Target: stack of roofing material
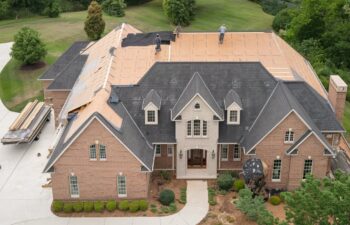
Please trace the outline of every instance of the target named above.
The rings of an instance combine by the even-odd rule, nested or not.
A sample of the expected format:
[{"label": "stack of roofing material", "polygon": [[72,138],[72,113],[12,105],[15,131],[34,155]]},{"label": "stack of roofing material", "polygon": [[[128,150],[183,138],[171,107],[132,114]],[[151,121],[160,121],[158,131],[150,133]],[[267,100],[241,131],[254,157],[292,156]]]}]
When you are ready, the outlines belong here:
[{"label": "stack of roofing material", "polygon": [[45,124],[45,123],[49,118],[51,110],[51,107],[46,105],[42,102],[35,101],[33,102],[29,102],[22,111],[9,128],[9,130],[0,141],[4,144],[11,144],[26,143],[30,143],[37,138]]}]

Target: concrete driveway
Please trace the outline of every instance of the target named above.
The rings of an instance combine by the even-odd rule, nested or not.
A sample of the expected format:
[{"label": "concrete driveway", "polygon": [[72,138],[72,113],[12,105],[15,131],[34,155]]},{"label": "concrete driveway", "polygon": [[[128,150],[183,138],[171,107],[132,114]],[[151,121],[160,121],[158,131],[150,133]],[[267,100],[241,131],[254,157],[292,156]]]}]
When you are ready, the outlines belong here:
[{"label": "concrete driveway", "polygon": [[[99,218],[63,218],[57,217],[51,213],[50,208],[52,200],[51,188],[41,188],[47,182],[48,174],[43,174],[42,171],[46,163],[48,150],[53,140],[55,131],[52,119],[45,127],[39,139],[31,144],[11,145],[0,145],[0,225],[11,225],[15,224],[28,225],[110,225],[114,224],[123,225],[182,225],[191,225],[198,224],[206,215],[209,209],[207,187],[207,182],[203,181],[187,181],[187,203],[181,211],[171,216],[159,217],[121,217]],[[8,128],[18,115],[18,113],[10,112],[3,104],[0,99],[0,138],[6,133]],[[0,44],[0,72],[10,59],[9,53],[12,43]],[[36,155],[41,152],[40,158]]]}]

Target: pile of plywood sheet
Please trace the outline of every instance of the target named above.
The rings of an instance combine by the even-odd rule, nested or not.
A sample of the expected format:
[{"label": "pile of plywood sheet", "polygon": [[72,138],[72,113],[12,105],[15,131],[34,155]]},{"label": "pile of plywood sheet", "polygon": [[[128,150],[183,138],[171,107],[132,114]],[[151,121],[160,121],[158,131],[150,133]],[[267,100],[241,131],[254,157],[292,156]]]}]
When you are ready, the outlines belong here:
[{"label": "pile of plywood sheet", "polygon": [[37,138],[44,126],[46,122],[50,117],[51,107],[46,105],[42,102],[35,101],[33,102],[29,102],[15,120],[9,128],[9,130],[0,141],[4,144],[11,144],[26,143],[30,143]]}]

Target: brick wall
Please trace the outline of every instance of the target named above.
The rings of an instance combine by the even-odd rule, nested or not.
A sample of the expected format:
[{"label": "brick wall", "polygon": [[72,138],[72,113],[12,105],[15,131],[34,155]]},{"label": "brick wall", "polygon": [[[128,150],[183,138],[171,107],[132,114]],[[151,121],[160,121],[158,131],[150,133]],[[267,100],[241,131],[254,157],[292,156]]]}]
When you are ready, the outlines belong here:
[{"label": "brick wall", "polygon": [[222,161],[221,158],[221,145],[218,145],[218,151],[217,151],[219,155],[218,160],[218,169],[221,170],[242,170],[244,159],[244,154],[240,148],[241,154],[241,159],[238,161],[233,160],[233,150],[234,146],[233,144],[229,144],[228,147],[228,157],[227,161]]},{"label": "brick wall", "polygon": [[[297,141],[303,134],[308,129],[295,113],[291,113],[288,117],[273,130],[270,134],[265,137],[265,139],[256,146],[256,156],[267,164],[267,176],[265,180],[267,187],[272,188],[293,189],[299,185],[303,175],[302,173],[304,166],[305,155],[313,157],[320,162],[314,163],[313,169],[313,173],[319,177],[326,176],[328,169],[329,157],[323,155],[323,145],[313,136],[308,138],[299,148],[300,153],[296,156],[287,156],[285,153],[287,149],[292,145],[290,144],[285,144],[284,141],[285,132],[290,128],[292,128],[294,132],[294,141]],[[279,182],[272,182],[272,174],[273,162],[278,156],[281,160],[281,178]]]},{"label": "brick wall", "polygon": [[168,156],[167,151],[167,144],[161,144],[161,155],[159,156],[155,156],[154,168],[155,170],[170,169],[175,169],[176,162],[174,160],[174,168],[173,165],[173,158],[176,153],[176,145],[174,145],[173,150],[173,156]]},{"label": "brick wall", "polygon": [[70,91],[53,91],[47,90],[47,87],[53,82],[51,81],[42,81],[43,86],[44,90],[44,95],[45,103],[52,106],[54,110],[55,120],[56,122],[57,117],[61,111],[62,108],[65,103]]},{"label": "brick wall", "polygon": [[[80,135],[55,164],[55,171],[52,175],[52,182],[53,198],[66,200],[70,198],[69,184],[68,180],[71,173],[73,173],[77,176],[78,180],[80,195],[80,199],[118,199],[117,192],[117,175],[121,173],[126,176],[127,190],[127,199],[138,198],[147,198],[150,173],[141,172],[141,163],[105,128],[95,119],[81,135]],[[107,161],[102,161],[98,160],[94,161],[89,161],[89,146],[97,140],[106,146]]]}]

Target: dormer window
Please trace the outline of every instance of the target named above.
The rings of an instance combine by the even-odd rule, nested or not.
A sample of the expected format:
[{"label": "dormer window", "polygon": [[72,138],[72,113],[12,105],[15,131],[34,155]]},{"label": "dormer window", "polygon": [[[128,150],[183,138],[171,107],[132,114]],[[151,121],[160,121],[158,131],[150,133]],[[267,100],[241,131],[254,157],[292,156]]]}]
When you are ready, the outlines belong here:
[{"label": "dormer window", "polygon": [[157,125],[158,123],[158,111],[160,110],[161,104],[161,98],[157,92],[153,89],[149,91],[143,101],[142,108],[144,110],[145,114],[145,124],[148,125]]},{"label": "dormer window", "polygon": [[231,89],[227,94],[224,100],[225,108],[227,111],[227,124],[232,125],[239,125],[240,123],[240,115],[241,111],[243,108],[241,100],[237,93],[233,90]]},{"label": "dormer window", "polygon": [[200,104],[198,103],[196,103],[194,107],[196,109],[194,110],[199,110],[200,108]]}]

